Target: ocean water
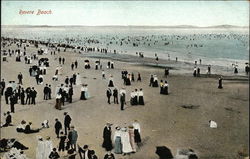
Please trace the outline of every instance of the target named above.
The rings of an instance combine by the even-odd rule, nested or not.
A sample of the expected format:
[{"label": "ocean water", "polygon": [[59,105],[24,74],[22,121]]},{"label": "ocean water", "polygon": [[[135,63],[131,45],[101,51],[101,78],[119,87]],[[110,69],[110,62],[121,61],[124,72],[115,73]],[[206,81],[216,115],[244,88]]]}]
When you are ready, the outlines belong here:
[{"label": "ocean water", "polygon": [[[199,61],[201,58],[203,64],[209,64],[230,67],[235,63],[244,68],[245,63],[249,61],[249,29],[239,28],[224,28],[204,29],[190,28],[186,29],[182,28],[164,28],[126,27],[2,27],[2,37],[6,37],[28,39],[48,41],[58,43],[66,43],[75,46],[91,46],[115,50],[119,53],[124,53],[134,55],[138,52],[143,52],[144,56],[154,57],[156,53],[159,58],[167,59],[169,58],[173,60],[178,56],[178,61],[185,61],[190,62]],[[92,42],[88,43],[89,38]],[[136,46],[132,46],[134,42]]]}]

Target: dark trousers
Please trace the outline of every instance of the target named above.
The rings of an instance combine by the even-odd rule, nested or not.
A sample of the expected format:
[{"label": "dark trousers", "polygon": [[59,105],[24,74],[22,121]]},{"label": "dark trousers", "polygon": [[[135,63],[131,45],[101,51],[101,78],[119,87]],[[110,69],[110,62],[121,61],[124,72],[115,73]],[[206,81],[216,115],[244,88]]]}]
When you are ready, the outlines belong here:
[{"label": "dark trousers", "polygon": [[21,104],[24,105],[25,104],[24,101],[24,97],[21,97]]},{"label": "dark trousers", "polygon": [[10,97],[5,95],[5,100],[7,105],[9,103],[9,99],[8,98]]},{"label": "dark trousers", "polygon": [[26,100],[26,104],[30,104],[30,97],[27,97]]},{"label": "dark trousers", "polygon": [[122,100],[121,105],[121,110],[124,110],[124,102]]},{"label": "dark trousers", "polygon": [[3,87],[1,91],[1,95],[3,95],[5,87]]},{"label": "dark trousers", "polygon": [[21,84],[22,86],[23,82],[22,84],[22,79],[19,79],[19,84]]},{"label": "dark trousers", "polygon": [[69,95],[68,98],[68,102],[71,103],[72,103],[72,95]]},{"label": "dark trousers", "polygon": [[110,97],[106,97],[108,98],[108,103],[111,104],[110,101]]},{"label": "dark trousers", "polygon": [[119,104],[118,99],[118,97],[116,96],[114,96],[114,102],[115,104]]},{"label": "dark trousers", "polygon": [[32,97],[31,101],[32,102],[30,103],[35,105],[36,104],[35,97]]},{"label": "dark trousers", "polygon": [[59,137],[59,135],[60,129],[55,129],[55,132],[57,136],[58,139]]},{"label": "dark trousers", "polygon": [[67,130],[70,130],[70,124],[66,124],[64,125],[65,129],[65,135],[67,135]]},{"label": "dark trousers", "polygon": [[48,100],[49,98],[49,96],[47,92],[45,95],[44,93],[44,100]]},{"label": "dark trousers", "polygon": [[14,104],[12,102],[10,105],[11,112],[14,113],[15,113],[14,106]]}]

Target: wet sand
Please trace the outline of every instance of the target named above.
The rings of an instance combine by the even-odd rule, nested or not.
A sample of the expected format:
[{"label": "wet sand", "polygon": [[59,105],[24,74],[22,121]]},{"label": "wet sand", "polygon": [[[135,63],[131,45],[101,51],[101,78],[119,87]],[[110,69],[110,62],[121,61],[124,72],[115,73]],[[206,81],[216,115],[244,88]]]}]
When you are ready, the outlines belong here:
[{"label": "wet sand", "polygon": [[[130,58],[124,61],[114,59],[114,63],[115,69],[106,69],[107,59],[103,58],[101,61],[107,77],[111,74],[114,76],[114,84],[119,89],[124,86],[121,77],[121,71],[124,69],[135,74],[135,79],[137,76],[137,72],[141,72],[142,82],[133,82],[131,86],[126,86],[127,96],[127,104],[124,112],[120,111],[120,105],[112,104],[107,104],[106,91],[108,84],[108,79],[102,81],[101,74],[101,70],[94,70],[94,62],[100,58],[85,57],[90,55],[76,53],[68,51],[59,53],[56,56],[48,54],[39,56],[49,58],[50,65],[45,76],[43,85],[36,85],[35,78],[29,76],[28,70],[29,66],[23,62],[15,62],[15,57],[8,57],[8,62],[1,62],[1,77],[8,81],[13,80],[17,81],[17,73],[22,72],[24,77],[23,82],[25,87],[34,86],[38,93],[36,105],[15,105],[16,113],[12,115],[14,126],[1,129],[1,138],[17,138],[20,142],[29,147],[25,152],[29,158],[35,159],[37,141],[35,136],[39,135],[44,137],[51,136],[55,148],[59,141],[55,136],[54,129],[54,119],[58,118],[62,123],[64,118],[63,112],[67,111],[72,118],[72,123],[78,132],[79,137],[77,143],[82,146],[85,144],[89,145],[90,149],[94,149],[99,158],[103,158],[105,151],[101,146],[102,142],[102,133],[105,123],[109,122],[113,123],[113,130],[116,125],[123,126],[128,126],[135,118],[140,122],[142,131],[141,134],[143,142],[143,146],[134,154],[128,156],[114,155],[119,159],[157,159],[158,157],[155,153],[155,146],[166,146],[171,149],[174,156],[178,148],[190,148],[194,150],[201,159],[232,159],[237,157],[238,152],[244,148],[248,148],[249,112],[249,89],[248,78],[244,76],[226,76],[223,82],[223,89],[217,89],[218,81],[217,76],[208,77],[204,75],[201,77],[192,77],[192,65],[186,69],[186,73],[180,72],[183,67],[177,65],[171,70],[168,78],[164,77],[164,68],[157,67],[145,66],[145,63],[149,63],[146,58],[143,66],[141,58],[136,62],[129,62]],[[88,86],[91,98],[85,101],[80,101],[80,87],[74,87],[73,103],[65,105],[61,111],[54,109],[55,98],[47,101],[43,100],[43,87],[47,83],[52,85],[52,95],[54,95],[54,89],[57,84],[64,83],[65,77],[73,74],[70,67],[71,63],[77,59],[78,61],[78,69],[73,72],[80,73],[83,82],[88,84]],[[22,119],[29,121],[33,121],[33,128],[40,127],[42,121],[46,119],[50,120],[50,129],[42,129],[40,133],[27,135],[22,133],[17,133],[15,129]],[[150,74],[156,74],[159,80],[168,80],[170,93],[168,96],[160,95],[160,88],[153,88],[148,86]],[[145,106],[130,106],[129,101],[130,92],[136,88],[143,88],[144,94]],[[52,77],[58,64],[58,56],[67,58],[63,68],[63,73],[58,82],[53,82]],[[5,104],[4,96],[1,99],[1,115],[2,121],[4,121],[3,112],[6,112],[10,106]],[[219,128],[215,129],[209,128],[208,121],[213,120],[217,122]],[[86,58],[90,59],[91,70],[84,70],[84,61]],[[186,109],[182,107],[184,105],[194,105],[197,109]],[[37,50],[32,47],[27,47],[28,54]],[[175,63],[171,60],[168,64]],[[155,63],[151,58],[151,63]]]}]

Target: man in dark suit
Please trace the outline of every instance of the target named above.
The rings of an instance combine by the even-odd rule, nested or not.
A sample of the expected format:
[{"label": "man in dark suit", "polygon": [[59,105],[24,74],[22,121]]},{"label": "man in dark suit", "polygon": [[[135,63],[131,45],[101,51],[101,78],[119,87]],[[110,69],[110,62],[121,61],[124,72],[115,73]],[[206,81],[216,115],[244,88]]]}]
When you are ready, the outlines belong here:
[{"label": "man in dark suit", "polygon": [[31,96],[30,93],[31,95],[31,90],[29,86],[26,90],[26,96],[27,94],[26,101],[25,103],[27,104],[30,104],[30,100]]},{"label": "man in dark suit", "polygon": [[120,97],[121,109],[122,110],[124,110],[125,98],[125,93],[122,93]]},{"label": "man in dark suit", "polygon": [[23,85],[22,84],[24,83],[22,83],[23,75],[22,76],[21,71],[18,75],[19,84]]},{"label": "man in dark suit", "polygon": [[35,105],[36,103],[35,99],[37,95],[37,93],[35,89],[34,88],[33,86],[30,92],[31,101],[32,102],[30,103]]},{"label": "man in dark suit", "polygon": [[10,109],[12,113],[15,113],[15,109],[14,105],[16,104],[14,95],[11,95],[10,98]]},{"label": "man in dark suit", "polygon": [[91,155],[91,150],[88,149],[88,145],[84,145],[82,149],[78,144],[78,150],[80,157],[80,159],[87,159],[85,158],[91,159],[92,158]]},{"label": "man in dark suit", "polygon": [[114,102],[115,104],[119,104],[118,99],[118,90],[115,88],[113,91]]},{"label": "man in dark suit", "polygon": [[71,118],[66,111],[65,113],[64,111],[64,116],[65,116],[64,120],[65,134],[66,136],[67,134],[67,130],[70,130],[70,124],[72,119]]},{"label": "man in dark suit", "polygon": [[5,96],[6,104],[9,104],[9,97],[13,94],[13,90],[12,87],[7,87],[5,92]]},{"label": "man in dark suit", "polygon": [[49,98],[49,94],[48,96],[49,91],[48,84],[45,85],[47,86],[45,86],[43,91],[44,95],[44,100],[48,100]]},{"label": "man in dark suit", "polygon": [[111,104],[110,102],[110,98],[112,94],[111,89],[109,87],[106,92],[106,95],[108,99],[108,103]]},{"label": "man in dark suit", "polygon": [[56,118],[55,121],[56,122],[54,128],[55,126],[55,132],[57,136],[58,139],[59,137],[59,133],[62,128],[62,125],[60,121]]},{"label": "man in dark suit", "polygon": [[70,84],[68,95],[68,99],[69,103],[72,103],[73,89],[73,88]]}]

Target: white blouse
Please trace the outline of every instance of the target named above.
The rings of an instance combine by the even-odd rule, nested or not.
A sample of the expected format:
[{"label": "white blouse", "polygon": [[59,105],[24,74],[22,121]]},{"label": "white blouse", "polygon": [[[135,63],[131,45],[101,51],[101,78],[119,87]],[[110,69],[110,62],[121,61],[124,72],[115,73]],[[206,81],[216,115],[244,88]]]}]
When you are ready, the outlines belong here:
[{"label": "white blouse", "polygon": [[139,91],[138,94],[138,96],[143,96],[143,91]]},{"label": "white blouse", "polygon": [[141,131],[140,128],[140,124],[136,122],[135,122],[132,124],[135,130],[136,128],[140,134]]}]

